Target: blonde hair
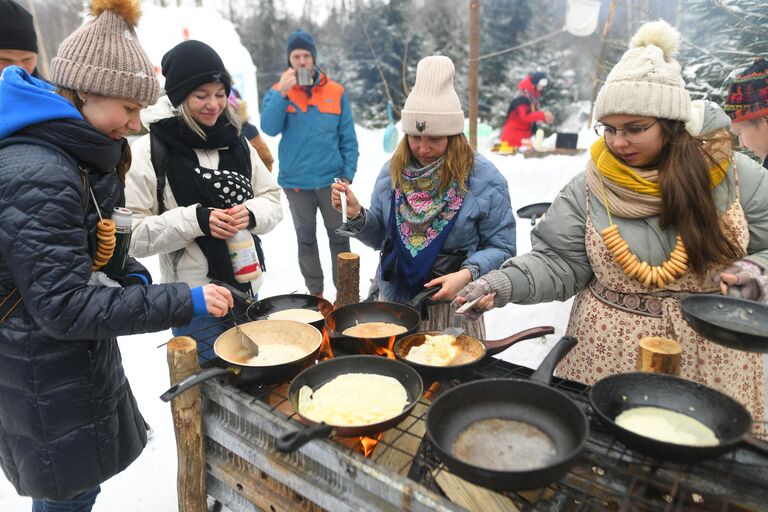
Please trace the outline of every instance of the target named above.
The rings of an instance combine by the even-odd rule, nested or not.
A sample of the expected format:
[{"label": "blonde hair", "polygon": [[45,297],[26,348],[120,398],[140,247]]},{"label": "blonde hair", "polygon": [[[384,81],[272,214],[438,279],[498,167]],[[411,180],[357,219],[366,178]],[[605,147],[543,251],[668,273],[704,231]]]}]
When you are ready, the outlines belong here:
[{"label": "blonde hair", "polygon": [[[193,117],[187,104],[187,99],[185,99],[177,108],[178,115],[192,131],[204,140],[206,140],[207,136],[202,128]],[[223,115],[225,115],[230,124],[236,128],[238,136],[240,134],[242,124],[237,114],[232,109],[228,101],[227,102]]]},{"label": "blonde hair", "polygon": [[[464,134],[448,135],[448,142],[445,154],[445,160],[441,170],[438,186],[438,190],[441,194],[446,192],[451,182],[456,181],[462,191],[467,191],[467,182],[474,165],[474,152]],[[390,170],[393,189],[402,186],[402,173],[404,168],[412,162],[419,162],[411,150],[408,141],[409,135],[405,135],[401,140],[392,156],[390,163]]]}]

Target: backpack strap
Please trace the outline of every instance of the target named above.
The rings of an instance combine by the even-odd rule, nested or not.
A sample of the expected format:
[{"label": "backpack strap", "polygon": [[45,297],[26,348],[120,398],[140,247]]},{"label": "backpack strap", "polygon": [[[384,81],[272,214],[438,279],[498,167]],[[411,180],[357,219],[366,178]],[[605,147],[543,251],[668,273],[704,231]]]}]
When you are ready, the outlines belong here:
[{"label": "backpack strap", "polygon": [[167,151],[163,142],[150,131],[150,155],[152,166],[156,176],[156,194],[158,206],[158,216],[166,211],[163,194],[166,182],[166,157]]}]

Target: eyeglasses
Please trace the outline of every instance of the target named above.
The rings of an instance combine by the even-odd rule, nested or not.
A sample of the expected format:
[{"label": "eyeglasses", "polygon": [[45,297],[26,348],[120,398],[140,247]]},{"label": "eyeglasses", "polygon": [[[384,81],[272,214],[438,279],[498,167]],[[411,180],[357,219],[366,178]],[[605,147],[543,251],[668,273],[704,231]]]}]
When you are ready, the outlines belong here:
[{"label": "eyeglasses", "polygon": [[658,123],[658,119],[649,125],[644,127],[636,125],[630,125],[626,126],[622,129],[618,129],[614,127],[600,123],[595,124],[594,129],[595,132],[598,136],[603,137],[607,140],[613,140],[619,131],[628,142],[635,142],[639,140],[644,136],[645,132],[653,126]]}]

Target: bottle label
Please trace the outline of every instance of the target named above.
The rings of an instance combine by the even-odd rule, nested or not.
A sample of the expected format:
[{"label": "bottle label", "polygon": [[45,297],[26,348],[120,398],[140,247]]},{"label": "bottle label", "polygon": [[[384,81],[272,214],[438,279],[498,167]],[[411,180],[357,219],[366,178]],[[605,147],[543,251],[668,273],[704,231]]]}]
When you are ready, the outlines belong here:
[{"label": "bottle label", "polygon": [[235,276],[240,276],[254,272],[260,271],[260,265],[256,251],[251,243],[250,247],[246,247],[235,250],[231,250],[229,254]]}]

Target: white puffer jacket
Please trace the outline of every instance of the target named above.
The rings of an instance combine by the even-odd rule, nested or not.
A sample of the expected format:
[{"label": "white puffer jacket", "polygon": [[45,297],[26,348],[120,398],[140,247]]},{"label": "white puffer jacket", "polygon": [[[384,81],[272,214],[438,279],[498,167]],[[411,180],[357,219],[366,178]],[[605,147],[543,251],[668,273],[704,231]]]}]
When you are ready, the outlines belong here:
[{"label": "white puffer jacket", "polygon": [[[156,173],[152,167],[150,149],[150,137],[149,133],[132,143],[132,163],[126,178],[126,207],[133,212],[133,231],[131,241],[130,254],[135,257],[145,257],[160,254],[161,282],[183,282],[195,287],[209,283],[208,264],[195,239],[203,234],[197,220],[196,204],[179,208],[167,180],[164,190],[164,203],[167,210],[158,216]],[[253,233],[261,236],[272,230],[283,217],[283,210],[280,199],[280,189],[255,150],[248,144],[252,166],[252,184],[254,197],[243,203],[253,213],[256,223]],[[142,112],[142,123],[151,130],[152,123],[174,115],[168,96],[163,96],[156,104]],[[199,163],[209,168],[218,168],[219,150],[195,150]],[[252,283],[253,293],[257,292],[263,277]]]}]

